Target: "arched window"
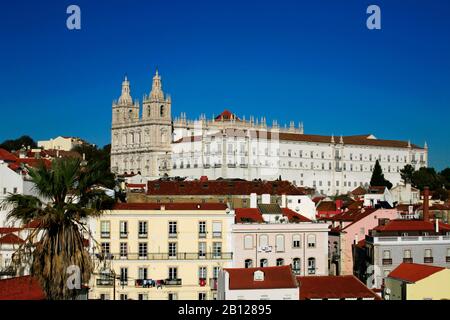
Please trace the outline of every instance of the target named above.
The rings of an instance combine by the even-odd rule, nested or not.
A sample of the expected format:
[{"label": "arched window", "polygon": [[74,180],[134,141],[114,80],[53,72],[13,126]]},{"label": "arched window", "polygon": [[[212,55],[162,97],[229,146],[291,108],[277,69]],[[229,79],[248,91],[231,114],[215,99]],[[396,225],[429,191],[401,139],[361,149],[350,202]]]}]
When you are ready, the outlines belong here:
[{"label": "arched window", "polygon": [[292,247],[295,248],[300,248],[301,246],[301,238],[299,234],[294,234],[292,237]]},{"label": "arched window", "polygon": [[246,235],[244,238],[244,249],[253,249],[253,236],[251,235]]},{"label": "arched window", "polygon": [[292,268],[294,273],[296,274],[300,274],[301,269],[301,265],[300,262],[301,262],[300,258],[294,258],[293,261]]},{"label": "arched window", "polygon": [[283,266],[284,264],[284,260],[283,258],[280,258],[276,259],[276,265],[279,266]]},{"label": "arched window", "polygon": [[246,259],[244,263],[246,269],[247,268],[251,268],[253,267],[253,263],[252,259]]},{"label": "arched window", "polygon": [[268,267],[268,260],[266,259],[260,259],[260,267]]},{"label": "arched window", "polygon": [[269,245],[268,240],[268,236],[264,234],[262,235],[260,235],[259,240],[259,244],[260,248],[263,248],[268,246]]},{"label": "arched window", "polygon": [[160,116],[163,117],[164,117],[165,110],[164,105],[161,105],[160,108]]},{"label": "arched window", "polygon": [[313,234],[309,234],[307,237],[308,244],[308,248],[315,248],[316,246],[316,236]]},{"label": "arched window", "polygon": [[277,235],[276,238],[276,251],[279,252],[283,252],[285,251],[284,246],[284,235]]},{"label": "arched window", "polygon": [[310,258],[308,258],[308,274],[315,274],[316,272],[316,259],[312,257]]}]

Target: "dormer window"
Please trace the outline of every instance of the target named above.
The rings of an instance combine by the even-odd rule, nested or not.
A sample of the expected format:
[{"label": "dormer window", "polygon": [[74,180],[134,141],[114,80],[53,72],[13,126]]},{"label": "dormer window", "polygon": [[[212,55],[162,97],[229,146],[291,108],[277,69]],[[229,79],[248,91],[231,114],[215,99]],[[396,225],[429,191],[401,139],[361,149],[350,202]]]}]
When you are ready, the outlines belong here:
[{"label": "dormer window", "polygon": [[256,271],[255,271],[253,275],[254,275],[254,281],[264,281],[264,272],[260,270]]}]

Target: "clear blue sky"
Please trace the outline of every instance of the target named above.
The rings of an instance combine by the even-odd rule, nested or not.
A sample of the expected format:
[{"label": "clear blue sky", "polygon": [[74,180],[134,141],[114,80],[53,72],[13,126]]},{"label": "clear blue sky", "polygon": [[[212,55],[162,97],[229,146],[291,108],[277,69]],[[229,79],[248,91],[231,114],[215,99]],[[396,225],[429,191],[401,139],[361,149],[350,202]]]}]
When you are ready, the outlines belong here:
[{"label": "clear blue sky", "polygon": [[[126,72],[131,82],[133,96],[142,100],[142,95],[149,92],[154,71],[157,66],[163,78],[163,89],[172,95],[173,115],[185,112],[191,119],[202,113],[212,116],[227,108],[240,115],[266,116],[269,121],[276,119],[280,122],[303,121],[306,133],[345,135],[371,133],[380,138],[409,140],[420,145],[427,141],[430,149],[430,165],[440,169],[450,165],[450,0],[299,1],[183,1],[163,0],[143,1],[95,0],[9,1],[0,7],[0,106],[1,110],[0,141],[26,134],[38,139],[46,139],[59,135],[79,136],[102,146],[110,141],[111,101],[119,96],[121,82]],[[82,31],[69,31],[66,27],[66,9],[69,4],[80,5],[82,13]],[[366,28],[366,7],[377,3],[382,9],[382,30],[372,31]]]}]

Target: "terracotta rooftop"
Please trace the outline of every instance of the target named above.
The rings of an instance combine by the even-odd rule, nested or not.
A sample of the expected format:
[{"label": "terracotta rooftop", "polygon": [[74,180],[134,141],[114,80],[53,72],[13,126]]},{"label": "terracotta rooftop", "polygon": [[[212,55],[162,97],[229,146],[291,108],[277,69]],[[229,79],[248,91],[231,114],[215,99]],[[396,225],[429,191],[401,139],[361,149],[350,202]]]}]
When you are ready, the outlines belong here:
[{"label": "terracotta rooftop", "polygon": [[321,201],[316,208],[317,213],[318,212],[331,211],[335,212],[337,210],[336,203],[333,201]]},{"label": "terracotta rooftop", "polygon": [[[279,132],[273,133],[270,131],[262,131],[251,129],[225,129],[215,134],[211,134],[210,136],[221,136],[224,134],[229,137],[242,137],[249,136],[253,138],[272,140],[291,141],[298,141],[314,143],[322,143],[331,144],[332,136],[291,133],[283,133]],[[352,136],[343,136],[343,143],[349,145],[361,145],[379,147],[404,148],[408,148],[408,141],[389,140],[377,139],[371,138],[371,135],[354,135]],[[423,149],[423,148],[415,144],[411,144],[411,149]],[[340,137],[334,137],[335,143],[339,142]],[[203,138],[200,136],[196,136],[198,140],[195,141],[199,141]],[[184,142],[181,138],[178,142]]]},{"label": "terracotta rooftop", "polygon": [[305,195],[304,191],[287,181],[256,181],[234,180],[215,180],[201,181],[199,180],[177,181],[154,180],[148,182],[147,195],[225,195],[250,195],[251,193],[255,193],[259,195],[263,194],[280,195],[284,194],[291,195]]},{"label": "terracotta rooftop", "polygon": [[317,299],[349,299],[353,298],[360,299],[366,298],[367,299],[382,300],[379,296],[365,285],[353,275],[346,275],[342,276],[298,276],[297,279],[299,283],[300,296],[300,300]]},{"label": "terracotta rooftop", "polygon": [[[273,267],[249,268],[227,268],[223,269],[229,274],[229,289],[232,290],[265,289],[297,288],[298,284],[294,275],[293,274],[290,266],[275,266]],[[254,271],[264,271],[264,280],[256,281],[254,279]]]},{"label": "terracotta rooftop", "polygon": [[411,263],[401,263],[398,267],[393,270],[388,276],[389,278],[393,278],[413,283],[423,279],[433,274],[445,269],[444,267],[440,267],[428,265]]},{"label": "terracotta rooftop", "polygon": [[[235,223],[265,223],[263,218],[262,213],[259,208],[235,208]],[[288,208],[280,208],[283,216],[288,218],[289,222],[311,222],[311,220],[303,216]]]},{"label": "terracotta rooftop", "polygon": [[0,148],[0,160],[2,160],[6,162],[14,162],[18,159],[15,155],[4,149]]},{"label": "terracotta rooftop", "polygon": [[[389,221],[384,225],[378,226],[372,229],[378,232],[392,232],[413,231],[422,231],[435,232],[435,224],[434,222],[419,220],[405,220],[398,219]],[[445,223],[439,222],[439,230],[442,232],[446,232],[450,231],[450,225]]]},{"label": "terracotta rooftop", "polygon": [[0,237],[0,244],[21,244],[25,242],[25,241],[16,235],[12,233],[8,233],[10,234],[7,234],[2,237]]},{"label": "terracotta rooftop", "polygon": [[30,276],[22,276],[8,279],[0,280],[0,300],[45,300],[45,295],[37,279],[33,278]]},{"label": "terracotta rooftop", "polygon": [[234,120],[240,121],[240,119],[234,114],[228,110],[225,110],[217,116],[216,115],[215,120],[223,120],[225,121],[233,119]]},{"label": "terracotta rooftop", "polygon": [[23,230],[21,229],[23,228],[11,227],[0,227],[0,235],[2,234],[6,234],[15,232]]},{"label": "terracotta rooftop", "polygon": [[356,195],[354,196],[359,196],[363,195],[367,193],[367,190],[360,186],[356,188],[352,191],[351,190],[351,194]]},{"label": "terracotta rooftop", "polygon": [[164,210],[226,210],[228,205],[221,203],[161,203],[116,203],[112,210],[161,210],[161,207],[164,207]]}]

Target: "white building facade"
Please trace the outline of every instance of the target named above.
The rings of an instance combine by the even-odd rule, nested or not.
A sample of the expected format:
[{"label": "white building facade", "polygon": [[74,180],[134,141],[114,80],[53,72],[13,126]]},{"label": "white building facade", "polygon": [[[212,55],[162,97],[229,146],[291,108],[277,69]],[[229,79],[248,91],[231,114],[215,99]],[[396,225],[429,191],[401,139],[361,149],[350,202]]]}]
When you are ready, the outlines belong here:
[{"label": "white building facade", "polygon": [[406,164],[410,164],[416,169],[428,165],[428,149],[426,144],[422,147],[412,144],[408,141],[381,140],[370,134],[340,137],[304,134],[303,123],[296,126],[292,120],[288,126],[281,127],[275,120],[270,127],[266,123],[266,119],[240,118],[227,110],[209,120],[202,114],[198,120],[188,120],[184,112],[179,118],[171,119],[171,99],[163,93],[161,79],[157,72],[153,79],[152,89],[149,96],[145,96],[140,117],[140,104],[130,96],[130,83],[126,78],[122,85],[122,94],[117,102],[113,102],[111,170],[120,174],[138,172],[151,178],[158,178],[165,175],[174,176],[184,176],[191,180],[207,175],[210,179],[225,178],[261,179],[270,180],[281,178],[292,182],[300,186],[313,187],[321,193],[331,195],[344,193],[369,183],[375,161],[379,160],[385,176],[395,186],[401,182],[400,171]]}]

